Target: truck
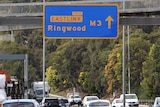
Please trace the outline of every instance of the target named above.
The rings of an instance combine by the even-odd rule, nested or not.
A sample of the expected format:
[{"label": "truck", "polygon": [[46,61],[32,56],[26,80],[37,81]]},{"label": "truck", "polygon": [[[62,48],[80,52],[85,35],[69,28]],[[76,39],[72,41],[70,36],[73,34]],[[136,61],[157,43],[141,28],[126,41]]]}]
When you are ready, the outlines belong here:
[{"label": "truck", "polygon": [[[18,99],[23,98],[24,98],[24,81],[19,79],[14,75],[15,76],[10,76],[8,72],[9,71],[1,70],[0,71],[0,75],[5,75],[5,79],[6,77],[5,82],[5,91],[8,99],[9,98],[15,99],[20,98]],[[4,85],[4,80],[3,83]]]},{"label": "truck", "polygon": [[1,80],[0,85],[0,107],[2,103],[2,102],[7,99],[5,88],[6,80],[6,76],[4,74],[0,74],[0,82]]},{"label": "truck", "polygon": [[70,106],[78,104],[76,105],[81,106],[82,106],[82,99],[79,93],[78,92],[74,92],[72,93],[67,93],[67,98]]},{"label": "truck", "polygon": [[45,82],[45,97],[49,97],[50,87],[48,83],[49,82],[44,81],[46,82],[40,81],[36,81],[31,83],[31,88],[29,94],[30,92],[30,98],[36,99],[39,103],[43,98],[43,96],[44,84]]},{"label": "truck", "polygon": [[0,107],[2,103],[2,102],[7,99],[19,99],[24,98],[24,90],[23,81],[20,81],[20,80],[15,77],[17,76],[10,76],[8,72],[4,70],[0,70]]}]

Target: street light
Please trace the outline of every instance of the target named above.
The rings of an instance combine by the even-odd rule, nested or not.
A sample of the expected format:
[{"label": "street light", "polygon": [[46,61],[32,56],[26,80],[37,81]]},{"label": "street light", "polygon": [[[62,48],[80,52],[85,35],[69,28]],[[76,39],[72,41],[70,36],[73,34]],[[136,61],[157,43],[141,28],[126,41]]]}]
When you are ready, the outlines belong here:
[{"label": "street light", "polygon": [[[125,55],[126,57],[125,52],[125,25],[123,25],[123,42],[122,40],[123,46],[123,54],[122,52],[123,58],[123,107],[125,107],[125,85],[126,87],[125,80],[125,73],[126,75],[125,70]],[[125,9],[125,0],[123,0],[123,12]]]},{"label": "street light", "polygon": [[[45,96],[45,38],[43,34],[43,99]],[[45,0],[43,0],[43,3],[45,3]]]},{"label": "street light", "polygon": [[128,24],[127,28],[128,32],[128,92],[130,95],[130,34],[129,30],[130,28]]}]

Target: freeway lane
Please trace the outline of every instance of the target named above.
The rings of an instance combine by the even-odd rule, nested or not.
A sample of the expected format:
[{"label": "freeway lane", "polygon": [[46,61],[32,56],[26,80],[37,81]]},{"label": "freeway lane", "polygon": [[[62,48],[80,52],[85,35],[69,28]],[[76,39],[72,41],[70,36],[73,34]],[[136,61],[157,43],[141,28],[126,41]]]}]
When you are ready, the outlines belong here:
[{"label": "freeway lane", "polygon": [[[65,98],[65,97],[53,94],[50,94],[49,97],[58,98]],[[150,107],[152,105],[148,105],[147,103],[145,104],[140,104],[139,107]],[[74,107],[78,107],[78,105],[73,105],[75,106],[71,106]],[[82,105],[82,107],[83,107],[83,106]]]}]

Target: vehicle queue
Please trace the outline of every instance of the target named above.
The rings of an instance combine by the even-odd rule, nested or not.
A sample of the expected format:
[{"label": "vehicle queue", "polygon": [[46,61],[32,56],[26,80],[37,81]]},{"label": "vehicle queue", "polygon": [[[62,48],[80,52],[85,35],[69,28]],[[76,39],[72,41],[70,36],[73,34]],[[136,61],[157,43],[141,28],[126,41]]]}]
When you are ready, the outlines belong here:
[{"label": "vehicle queue", "polygon": [[[58,97],[48,96],[50,97],[43,98],[41,102],[36,101],[35,99],[8,99],[3,101],[1,107],[123,107],[123,99],[122,95],[118,98],[116,98],[112,101],[105,99],[101,99],[97,96],[92,96],[88,95],[83,97],[81,105],[76,104],[71,106],[67,98],[63,97]],[[139,107],[139,103],[138,98],[136,94],[125,94],[126,99],[125,106],[128,107]],[[153,105],[151,106],[155,107],[159,107],[160,105],[160,97],[156,97]]]}]

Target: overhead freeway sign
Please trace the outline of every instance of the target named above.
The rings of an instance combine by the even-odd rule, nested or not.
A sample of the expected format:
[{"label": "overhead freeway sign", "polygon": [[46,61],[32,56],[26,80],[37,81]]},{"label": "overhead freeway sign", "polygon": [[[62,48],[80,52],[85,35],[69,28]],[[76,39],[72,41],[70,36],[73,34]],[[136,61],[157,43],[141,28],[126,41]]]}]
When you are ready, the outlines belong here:
[{"label": "overhead freeway sign", "polygon": [[118,5],[112,4],[75,4],[71,5],[44,5],[44,9],[43,14],[44,12],[43,19],[43,35],[47,38],[83,38],[96,39],[100,39],[117,38],[119,30],[119,10]]}]

